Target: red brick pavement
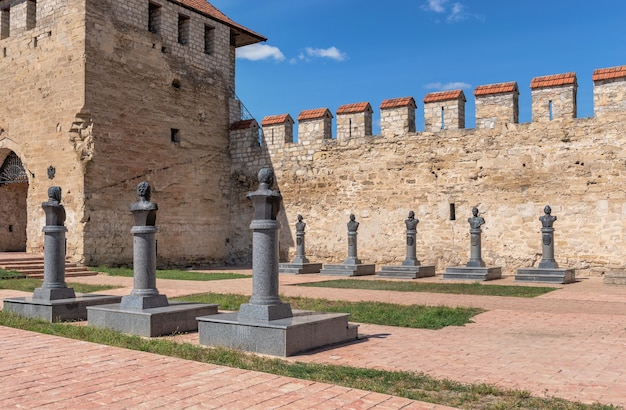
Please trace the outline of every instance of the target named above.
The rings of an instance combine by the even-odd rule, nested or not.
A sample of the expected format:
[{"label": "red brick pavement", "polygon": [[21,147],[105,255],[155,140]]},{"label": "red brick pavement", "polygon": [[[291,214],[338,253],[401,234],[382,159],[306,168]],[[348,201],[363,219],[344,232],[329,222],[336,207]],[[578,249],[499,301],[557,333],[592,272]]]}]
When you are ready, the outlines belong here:
[{"label": "red brick pavement", "polygon": [[[424,372],[432,376],[471,383],[482,382],[527,390],[539,395],[562,397],[566,399],[626,406],[626,287],[602,285],[602,278],[585,278],[574,284],[557,286],[560,290],[532,299],[439,294],[314,288],[293,286],[297,283],[332,279],[321,275],[280,275],[281,295],[320,297],[332,299],[381,301],[394,303],[482,307],[489,311],[474,318],[474,323],[461,327],[450,327],[436,331],[361,324],[359,333],[365,338],[359,342],[297,356],[287,360],[338,364],[373,368]],[[170,297],[197,292],[251,293],[251,279],[240,279],[210,282],[157,280],[159,290]],[[98,276],[75,279],[87,283],[115,283],[126,287],[110,293],[128,294],[132,286],[132,279]],[[197,333],[175,337],[179,340],[197,343]],[[511,277],[487,284],[514,284]],[[441,281],[440,276],[419,281]],[[307,397],[297,403],[309,403]],[[336,397],[345,397],[343,392]]]},{"label": "red brick pavement", "polygon": [[190,361],[39,334],[0,326],[0,408],[83,409],[99,408],[116,409],[336,409],[409,409],[417,410],[434,409],[442,410],[450,408],[376,393],[261,373]]}]

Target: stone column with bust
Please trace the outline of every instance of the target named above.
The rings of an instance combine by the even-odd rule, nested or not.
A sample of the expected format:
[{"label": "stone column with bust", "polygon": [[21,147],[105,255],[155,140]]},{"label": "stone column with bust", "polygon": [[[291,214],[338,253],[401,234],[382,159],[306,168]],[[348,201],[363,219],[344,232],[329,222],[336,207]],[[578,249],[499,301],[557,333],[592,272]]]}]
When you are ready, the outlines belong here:
[{"label": "stone column with bust", "polygon": [[419,221],[415,216],[414,211],[410,211],[406,220],[405,218],[406,234],[406,257],[401,266],[382,266],[381,270],[378,272],[378,276],[390,278],[412,279],[435,276],[435,266],[423,266],[417,258],[417,247],[416,243],[417,229],[417,225]]},{"label": "stone column with bust", "polygon": [[46,224],[42,230],[44,234],[44,279],[41,287],[35,289],[33,295],[33,299],[51,300],[75,298],[75,294],[74,289],[68,287],[65,281],[65,234],[68,230],[65,226],[66,213],[61,201],[61,187],[57,186],[51,186],[48,190],[48,201],[42,203],[42,207],[45,213],[46,219]]},{"label": "stone column with bust", "polygon": [[126,309],[132,308],[137,309],[144,309],[168,306],[167,296],[160,294],[156,286],[156,234],[158,230],[156,226],[156,219],[158,208],[157,204],[150,201],[151,197],[151,188],[148,182],[140,182],[137,187],[138,200],[129,207],[134,219],[134,226],[130,229],[133,236],[133,289],[129,295],[122,298],[121,308]]},{"label": "stone column with bust", "polygon": [[256,191],[248,193],[247,197],[252,201],[254,209],[254,218],[249,226],[253,233],[253,252],[252,256],[253,282],[252,296],[247,304],[242,304],[238,316],[240,320],[275,320],[293,316],[290,305],[281,301],[278,292],[279,277],[278,273],[279,245],[278,234],[281,226],[277,218],[282,200],[281,192],[272,190],[274,179],[273,171],[268,168],[262,168],[258,174],[259,186]]},{"label": "stone column with bust", "polygon": [[468,218],[468,222],[470,226],[470,258],[465,266],[459,266],[447,267],[442,279],[475,280],[485,281],[497,279],[501,279],[501,267],[487,267],[482,258],[482,231],[481,227],[485,224],[485,219],[479,215],[479,211],[477,207],[472,207],[472,217]]},{"label": "stone column with bust", "polygon": [[66,217],[65,207],[61,203],[62,189],[58,186],[51,186],[48,190],[48,200],[42,203],[42,207],[45,214],[45,225],[42,229],[44,236],[44,276],[42,285],[34,290],[32,297],[4,298],[4,309],[26,317],[35,318],[51,322],[86,320],[88,306],[116,303],[120,301],[121,297],[96,294],[76,294],[73,288],[68,287],[65,281],[66,274],[65,269],[66,258],[65,245],[65,235],[68,230],[65,225]]},{"label": "stone column with bust", "polygon": [[[349,313],[325,313],[309,311],[293,311],[288,303],[282,302],[279,296],[278,253],[278,232],[281,226],[277,219],[283,197],[278,190],[273,190],[274,174],[270,168],[263,168],[258,172],[259,188],[247,195],[254,205],[254,216],[250,226],[252,233],[252,294],[248,303],[242,304],[238,312],[219,313],[215,315],[197,318],[198,322],[199,344],[211,346],[221,346],[277,356],[289,356],[305,351],[325,346],[356,339],[357,335],[357,326],[348,323]],[[304,224],[296,227],[304,233]]]},{"label": "stone column with bust", "polygon": [[138,184],[136,190],[138,200],[129,206],[134,222],[131,232],[133,236],[133,288],[130,294],[121,298],[121,303],[89,307],[87,320],[90,326],[111,329],[125,333],[146,337],[152,337],[181,332],[195,331],[198,327],[196,317],[204,315],[217,314],[217,304],[169,302],[166,295],[160,294],[156,285],[156,267],[157,263],[156,246],[156,219],[158,208],[156,203],[151,202],[151,185],[144,181]]},{"label": "stone column with bust", "polygon": [[555,259],[554,248],[554,231],[553,224],[558,218],[552,214],[552,208],[548,204],[544,208],[544,214],[538,218],[542,225],[541,230],[542,254],[542,258],[537,267],[518,268],[515,277],[515,281],[526,282],[560,283],[565,284],[575,282],[575,270],[570,268],[559,268],[558,264]]},{"label": "stone column with bust", "polygon": [[375,264],[364,264],[358,257],[357,239],[359,224],[354,214],[350,214],[348,223],[347,224],[347,249],[348,253],[347,257],[342,264],[326,264],[319,273],[325,275],[350,276],[356,276],[371,275],[375,274]]},{"label": "stone column with bust", "polygon": [[293,260],[289,263],[279,263],[279,273],[296,274],[318,273],[322,267],[322,263],[311,263],[306,256],[305,249],[305,232],[306,224],[303,220],[303,216],[299,214],[297,216],[297,222],[295,223],[296,243],[296,254]]}]

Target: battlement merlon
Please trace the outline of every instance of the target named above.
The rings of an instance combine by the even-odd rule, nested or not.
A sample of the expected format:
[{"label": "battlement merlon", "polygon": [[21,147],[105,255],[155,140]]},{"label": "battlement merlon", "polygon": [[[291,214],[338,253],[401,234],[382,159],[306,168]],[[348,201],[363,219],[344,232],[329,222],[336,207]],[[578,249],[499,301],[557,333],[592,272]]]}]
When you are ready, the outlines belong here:
[{"label": "battlement merlon", "polygon": [[439,92],[435,92],[427,94],[424,99],[424,118],[426,131],[436,132],[445,129],[461,129],[465,128],[465,107],[466,99],[463,91],[459,89]]},{"label": "battlement merlon", "polygon": [[309,145],[314,144],[326,139],[332,139],[332,122],[333,116],[328,108],[317,108],[319,109],[303,110],[298,116],[298,143],[305,145]]},{"label": "battlement merlon", "polygon": [[[544,122],[561,119],[576,118],[576,103],[577,81],[575,72],[533,78],[530,85],[532,101],[532,122]],[[476,113],[476,129],[492,129],[501,124],[519,124],[519,87],[516,81],[477,86],[474,90]],[[425,132],[436,132],[465,128],[465,96],[462,90],[428,93],[424,99]],[[626,65],[595,70],[593,75],[594,87],[594,112],[596,116],[619,112],[626,112]],[[413,97],[386,99],[380,106],[381,136],[391,137],[415,132],[415,111],[417,106]],[[372,135],[368,128],[372,117],[371,105],[366,102],[341,105],[337,111],[337,141]],[[308,145],[332,138],[331,133],[332,113],[326,108],[302,111],[298,117],[299,142]],[[262,124],[267,144],[277,148],[280,144],[293,143],[293,119],[287,114],[265,117]]]},{"label": "battlement merlon", "polygon": [[372,136],[372,117],[373,111],[371,105],[367,102],[360,102],[358,103],[346,104],[339,107],[336,113],[337,123],[337,140],[341,141],[359,137]]},{"label": "battlement merlon", "polygon": [[594,116],[600,117],[608,113],[622,112],[626,112],[626,66],[613,67],[594,70],[592,77],[594,84]]},{"label": "battlement merlon", "polygon": [[530,85],[532,100],[532,122],[545,122],[563,118],[576,118],[577,108],[577,103],[576,99],[578,83],[575,73],[571,72],[570,73],[551,75],[533,78]]},{"label": "battlement merlon", "polygon": [[415,113],[417,106],[414,97],[403,97],[384,100],[380,106],[380,111],[381,135],[390,137],[396,135],[404,135],[408,133],[412,133],[416,131],[415,120]]},{"label": "battlement merlon", "polygon": [[506,82],[479,86],[474,89],[476,117],[476,129],[488,128],[492,129],[499,123],[519,123],[519,90],[517,82]]},{"label": "battlement merlon", "polygon": [[282,146],[287,143],[293,143],[293,126],[295,122],[289,114],[277,115],[264,117],[261,123],[263,130],[264,138],[267,144],[274,146]]}]

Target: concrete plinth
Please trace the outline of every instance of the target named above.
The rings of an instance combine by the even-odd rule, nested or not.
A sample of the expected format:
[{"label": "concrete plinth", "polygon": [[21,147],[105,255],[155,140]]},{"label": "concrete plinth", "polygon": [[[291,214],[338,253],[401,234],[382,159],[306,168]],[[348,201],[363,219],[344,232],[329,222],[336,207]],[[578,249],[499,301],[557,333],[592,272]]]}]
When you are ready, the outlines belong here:
[{"label": "concrete plinth", "polygon": [[383,266],[377,274],[378,276],[387,278],[410,279],[414,279],[427,277],[431,277],[435,276],[435,266],[426,266],[419,265],[415,266]]},{"label": "concrete plinth", "polygon": [[348,323],[349,314],[339,313],[323,313],[307,311],[294,311],[292,317],[278,320],[249,322],[239,320],[237,313],[225,313],[204,317],[198,317],[199,344],[210,346],[221,346],[253,352],[283,357],[290,356],[306,351],[334,344],[349,342],[357,339],[358,326]]},{"label": "concrete plinth", "polygon": [[324,275],[347,276],[354,276],[375,275],[375,264],[337,264],[335,265],[326,265],[321,269],[320,274]]},{"label": "concrete plinth", "polygon": [[74,297],[65,299],[53,299],[49,300],[30,297],[8,298],[3,300],[4,304],[3,310],[13,312],[21,316],[39,319],[50,322],[73,321],[81,321],[87,319],[87,308],[90,306],[117,303],[121,300],[121,296],[115,296],[92,294],[78,294]]},{"label": "concrete plinth", "polygon": [[279,273],[288,274],[304,274],[319,273],[322,268],[322,263],[279,263]]},{"label": "concrete plinth", "polygon": [[603,284],[610,285],[626,285],[626,272],[622,271],[610,271],[605,274],[603,280]]},{"label": "concrete plinth", "polygon": [[501,279],[501,267],[473,267],[460,266],[456,267],[447,267],[442,279],[472,280],[477,281],[486,281],[498,279]]},{"label": "concrete plinth", "polygon": [[575,282],[575,269],[565,269],[557,268],[553,269],[535,268],[519,268],[515,277],[514,281],[533,282],[558,283],[565,284]]},{"label": "concrete plinth", "polygon": [[178,303],[172,302],[168,306],[144,309],[123,309],[120,304],[113,304],[88,307],[87,312],[88,325],[100,328],[106,328],[129,334],[145,337],[153,337],[181,332],[195,331],[199,327],[196,318],[200,316],[212,315],[216,313],[219,305],[190,303]]}]

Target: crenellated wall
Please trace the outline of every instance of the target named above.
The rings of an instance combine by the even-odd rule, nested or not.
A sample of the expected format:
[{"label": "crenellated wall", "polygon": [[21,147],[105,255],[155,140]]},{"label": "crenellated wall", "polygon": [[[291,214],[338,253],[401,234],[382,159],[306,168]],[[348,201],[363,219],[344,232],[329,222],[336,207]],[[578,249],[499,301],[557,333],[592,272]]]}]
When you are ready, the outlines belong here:
[{"label": "crenellated wall", "polygon": [[[290,260],[294,255],[294,223],[299,212],[307,223],[306,253],[312,261],[339,262],[346,258],[346,225],[350,213],[354,213],[360,223],[358,238],[359,257],[367,263],[398,264],[405,258],[405,219],[411,209],[419,220],[417,239],[418,258],[425,264],[436,264],[438,272],[451,265],[464,264],[469,256],[469,218],[472,206],[477,206],[486,223],[483,230],[483,258],[488,265],[502,266],[505,273],[511,274],[519,267],[537,266],[541,258],[540,216],[548,203],[558,219],[555,225],[555,257],[560,266],[576,268],[581,276],[601,274],[612,269],[621,269],[625,266],[626,231],[626,117],[626,66],[595,70],[593,77],[595,114],[592,118],[575,118],[577,76],[570,74],[533,78],[533,121],[518,124],[518,88],[516,83],[493,84],[475,89],[477,129],[462,128],[463,109],[458,109],[458,117],[437,113],[444,123],[416,133],[414,123],[415,105],[412,97],[388,100],[381,105],[381,136],[342,133],[342,138],[329,139],[326,125],[318,135],[307,134],[307,144],[289,139],[294,122],[287,113],[262,120],[264,145],[257,144],[243,152],[231,144],[231,174],[241,181],[253,181],[257,169],[265,163],[273,166],[284,201],[284,221],[281,233],[281,259]],[[461,92],[451,99],[424,101],[444,107],[457,107],[465,100]],[[238,147],[253,139],[254,129],[247,133],[245,128],[237,130]],[[319,108],[326,116],[316,121],[327,121],[330,114]],[[337,110],[337,124],[345,114]],[[315,119],[307,118],[310,130]]]}]

